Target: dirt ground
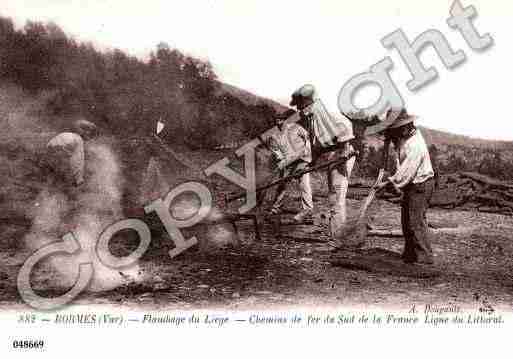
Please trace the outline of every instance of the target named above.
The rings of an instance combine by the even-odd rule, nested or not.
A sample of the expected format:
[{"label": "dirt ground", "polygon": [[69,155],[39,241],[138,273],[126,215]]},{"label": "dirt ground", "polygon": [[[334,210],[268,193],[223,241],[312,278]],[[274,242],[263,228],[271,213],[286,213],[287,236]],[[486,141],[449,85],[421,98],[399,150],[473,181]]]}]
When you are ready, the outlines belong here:
[{"label": "dirt ground", "polygon": [[[145,279],[138,283],[129,283],[111,291],[96,293],[84,293],[76,300],[76,304],[105,304],[130,308],[163,309],[194,309],[198,308],[243,309],[316,306],[347,306],[392,308],[406,308],[415,303],[455,304],[465,306],[511,310],[513,302],[513,245],[511,241],[513,219],[506,216],[482,213],[431,209],[427,218],[437,229],[432,232],[432,243],[437,264],[428,267],[402,264],[398,257],[402,250],[403,239],[395,237],[369,237],[367,245],[359,251],[339,252],[333,253],[325,242],[327,238],[323,222],[316,219],[316,225],[298,226],[283,225],[279,228],[273,223],[262,223],[261,240],[257,240],[250,222],[239,227],[240,242],[231,242],[227,245],[189,250],[171,260],[162,241],[155,241],[140,263]],[[23,233],[23,228],[15,224],[3,224],[0,254],[0,308],[24,307],[15,287],[17,273],[27,253],[12,246]],[[398,206],[382,201],[376,201],[371,208],[370,217],[373,225],[380,228],[399,229],[400,215]],[[342,267],[335,265],[340,258],[350,258],[357,263],[368,263],[364,266]],[[34,276],[36,287],[44,288],[43,278],[49,273]],[[316,207],[325,211],[325,198],[317,198]],[[355,213],[360,202],[349,200],[351,213]],[[49,294],[64,288],[46,288]]]}]

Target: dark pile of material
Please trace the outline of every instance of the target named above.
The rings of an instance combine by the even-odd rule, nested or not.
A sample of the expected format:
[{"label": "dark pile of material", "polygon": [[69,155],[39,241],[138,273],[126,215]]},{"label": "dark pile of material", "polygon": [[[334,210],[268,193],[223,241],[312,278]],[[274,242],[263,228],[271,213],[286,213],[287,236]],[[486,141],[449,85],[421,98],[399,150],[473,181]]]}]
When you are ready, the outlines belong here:
[{"label": "dark pile of material", "polygon": [[[459,172],[451,174],[440,176],[439,185],[433,196],[431,203],[431,207],[468,210],[477,210],[481,212],[502,214],[507,215],[513,215],[513,183],[497,180],[481,174],[473,172]],[[348,198],[353,199],[360,200],[364,198],[370,189],[371,183],[358,182],[351,185],[349,191]],[[378,197],[397,204],[401,199],[395,195],[388,193],[382,193]]]}]

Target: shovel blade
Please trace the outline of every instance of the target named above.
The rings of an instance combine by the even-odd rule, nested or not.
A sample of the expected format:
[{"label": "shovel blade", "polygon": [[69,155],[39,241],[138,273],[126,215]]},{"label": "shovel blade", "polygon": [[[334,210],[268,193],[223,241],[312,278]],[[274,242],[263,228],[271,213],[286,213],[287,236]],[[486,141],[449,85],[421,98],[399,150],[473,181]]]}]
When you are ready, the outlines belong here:
[{"label": "shovel blade", "polygon": [[332,234],[332,238],[331,245],[336,248],[357,248],[361,247],[365,245],[367,236],[368,228],[367,224],[365,220],[353,220],[348,222],[339,228]]}]

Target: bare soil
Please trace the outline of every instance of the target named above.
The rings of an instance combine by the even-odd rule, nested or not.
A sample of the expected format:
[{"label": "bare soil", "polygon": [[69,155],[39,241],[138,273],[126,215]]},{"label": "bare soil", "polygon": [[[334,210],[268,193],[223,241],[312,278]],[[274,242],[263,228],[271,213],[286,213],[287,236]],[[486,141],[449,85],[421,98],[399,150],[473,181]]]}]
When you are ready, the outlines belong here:
[{"label": "bare soil", "polygon": [[[200,246],[171,259],[167,253],[167,238],[155,238],[151,248],[142,259],[141,268],[145,279],[138,283],[128,283],[112,291],[96,293],[84,293],[77,300],[77,304],[104,304],[134,308],[173,309],[211,308],[236,309],[301,306],[337,306],[408,307],[414,303],[450,303],[466,306],[490,307],[511,310],[513,302],[513,245],[511,241],[513,219],[507,216],[455,210],[430,210],[427,217],[436,229],[431,233],[436,262],[434,266],[406,265],[399,260],[404,239],[395,237],[369,237],[367,245],[360,250],[332,252],[326,242],[326,230],[322,220],[316,219],[315,224],[298,226],[283,225],[279,228],[273,223],[262,223],[261,241],[256,239],[251,223],[239,226],[239,242],[233,241],[223,246]],[[21,224],[4,223],[0,235],[0,308],[11,308],[23,306],[15,285],[18,270],[28,254],[14,244],[21,239],[26,228]],[[399,229],[400,215],[398,207],[385,201],[376,201],[371,207],[370,219],[373,225],[382,228]],[[37,288],[45,288],[47,296],[64,289],[45,287],[44,280],[50,273],[37,273],[33,279]],[[316,198],[316,204],[321,212],[326,209],[325,198]],[[349,200],[351,213],[355,214],[361,202]],[[345,263],[342,267],[336,264],[342,259]]]}]

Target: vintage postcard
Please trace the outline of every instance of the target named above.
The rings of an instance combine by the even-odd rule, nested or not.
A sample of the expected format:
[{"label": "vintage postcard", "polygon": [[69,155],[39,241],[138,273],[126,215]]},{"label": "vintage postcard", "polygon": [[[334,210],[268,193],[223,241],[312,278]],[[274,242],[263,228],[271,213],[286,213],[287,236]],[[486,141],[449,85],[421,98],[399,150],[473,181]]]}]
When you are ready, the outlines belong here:
[{"label": "vintage postcard", "polygon": [[3,0],[0,6],[0,349],[3,357],[133,357],[144,355],[260,357],[485,355],[507,357],[507,335],[513,326],[513,131],[509,115],[511,44],[513,5],[504,1],[458,0],[411,1],[173,0],[122,1],[118,0]]}]

